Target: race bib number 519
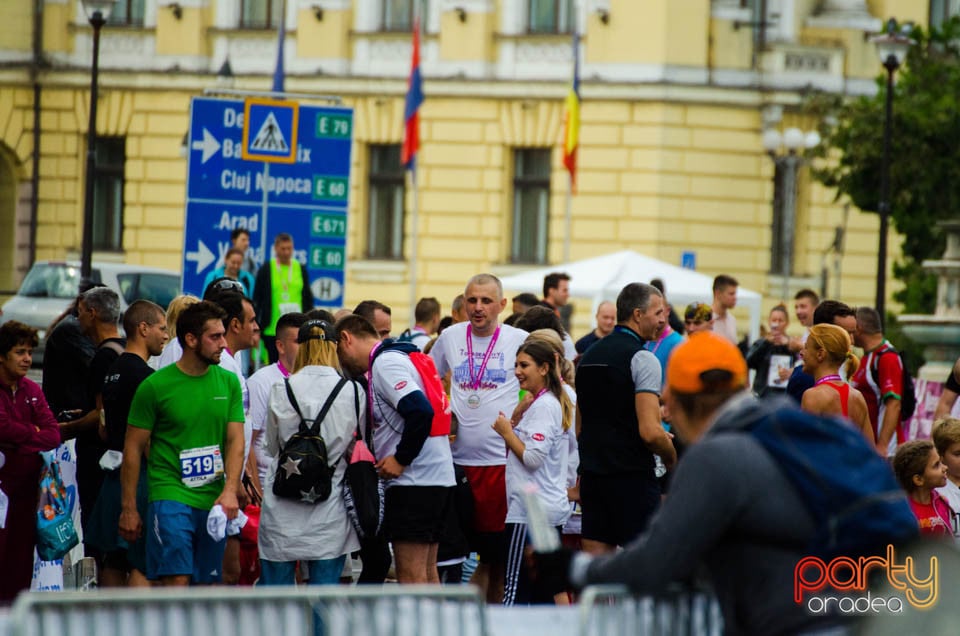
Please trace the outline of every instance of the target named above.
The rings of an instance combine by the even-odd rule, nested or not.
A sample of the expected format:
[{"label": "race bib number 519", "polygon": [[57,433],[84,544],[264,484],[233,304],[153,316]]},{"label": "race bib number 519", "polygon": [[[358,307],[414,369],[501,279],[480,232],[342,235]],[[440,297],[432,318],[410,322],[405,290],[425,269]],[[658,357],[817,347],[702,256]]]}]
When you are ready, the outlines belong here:
[{"label": "race bib number 519", "polygon": [[180,454],[181,477],[182,481],[186,486],[194,488],[222,479],[224,472],[224,465],[220,447],[216,445],[182,450]]}]

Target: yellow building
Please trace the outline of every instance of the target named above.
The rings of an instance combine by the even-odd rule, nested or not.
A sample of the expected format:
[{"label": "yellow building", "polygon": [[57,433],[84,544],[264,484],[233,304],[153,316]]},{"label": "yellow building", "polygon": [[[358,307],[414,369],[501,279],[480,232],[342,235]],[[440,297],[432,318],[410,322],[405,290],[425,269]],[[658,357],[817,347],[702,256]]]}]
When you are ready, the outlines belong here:
[{"label": "yellow building", "polygon": [[[571,30],[580,31],[582,122],[577,195],[572,201],[572,260],[629,248],[677,265],[683,252],[694,252],[697,270],[709,275],[728,273],[764,295],[768,307],[783,297],[783,249],[793,251],[789,289],[820,288],[825,267],[828,292],[856,305],[873,302],[878,218],[846,207],[799,170],[793,245],[784,245],[778,173],[763,147],[764,131],[816,128],[798,114],[801,96],[809,87],[852,95],[872,93],[881,65],[865,34],[879,31],[886,16],[928,24],[951,3],[904,0],[421,0],[424,29],[421,55],[425,84],[419,164],[419,221],[412,227],[410,187],[398,165],[414,0],[286,0],[286,88],[289,92],[339,96],[355,111],[346,297],[348,306],[370,296],[394,306],[395,332],[408,325],[409,276],[416,276],[418,295],[436,295],[446,310],[469,276],[482,270],[509,274],[532,264],[559,263],[563,256],[567,178],[561,160],[563,104],[572,72]],[[186,168],[184,141],[191,98],[210,88],[268,91],[275,59],[281,0],[120,0],[101,36],[95,258],[181,269]],[[77,257],[81,243],[92,32],[79,0],[4,0],[0,13],[0,290],[14,290],[32,259]],[[842,257],[829,251],[838,227],[846,228]],[[581,307],[574,333],[589,329],[588,307]],[[418,236],[416,273],[407,267],[414,232]],[[233,76],[217,75],[227,60]]]}]

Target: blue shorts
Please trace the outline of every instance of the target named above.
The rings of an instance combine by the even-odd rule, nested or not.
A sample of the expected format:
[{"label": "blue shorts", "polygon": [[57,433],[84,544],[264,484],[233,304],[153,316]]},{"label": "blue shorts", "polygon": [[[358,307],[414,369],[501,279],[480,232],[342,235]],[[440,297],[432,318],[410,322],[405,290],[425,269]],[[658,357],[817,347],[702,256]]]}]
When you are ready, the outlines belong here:
[{"label": "blue shorts", "polygon": [[163,500],[150,502],[144,530],[147,537],[147,579],[156,580],[162,577],[182,575],[190,576],[192,584],[207,584],[220,583],[222,579],[222,566],[226,540],[214,541],[207,532],[206,525],[209,511],[198,509],[176,501]]}]

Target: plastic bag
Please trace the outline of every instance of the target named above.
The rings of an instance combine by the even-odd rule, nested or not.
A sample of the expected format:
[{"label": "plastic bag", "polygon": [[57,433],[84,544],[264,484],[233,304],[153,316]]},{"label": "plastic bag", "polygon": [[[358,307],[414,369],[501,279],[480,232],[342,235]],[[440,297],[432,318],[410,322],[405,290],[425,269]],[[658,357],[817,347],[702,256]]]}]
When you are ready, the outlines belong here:
[{"label": "plastic bag", "polygon": [[37,514],[37,552],[41,560],[53,561],[61,558],[80,542],[73,522],[66,489],[61,476],[59,464],[54,458],[54,453],[50,452],[39,453],[45,463],[40,475],[40,493]]}]

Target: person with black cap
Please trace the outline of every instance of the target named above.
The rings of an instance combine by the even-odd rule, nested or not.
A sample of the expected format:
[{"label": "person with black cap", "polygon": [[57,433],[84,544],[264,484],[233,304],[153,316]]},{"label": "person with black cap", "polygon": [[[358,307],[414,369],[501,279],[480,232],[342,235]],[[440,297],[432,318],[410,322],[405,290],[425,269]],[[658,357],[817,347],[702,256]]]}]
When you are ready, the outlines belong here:
[{"label": "person with black cap", "polygon": [[347,514],[343,499],[337,489],[324,501],[295,501],[276,496],[273,487],[278,471],[296,471],[296,466],[278,465],[280,451],[299,428],[301,419],[288,394],[288,386],[305,421],[312,425],[332,394],[331,406],[320,422],[320,433],[326,445],[328,461],[337,464],[330,483],[338,486],[343,480],[347,462],[340,461],[360,424],[366,417],[367,400],[364,390],[355,382],[343,379],[337,352],[337,334],[332,324],[322,320],[308,320],[301,325],[297,337],[298,348],[291,375],[285,381],[274,384],[271,390],[264,438],[266,453],[272,462],[265,477],[258,543],[261,565],[260,585],[290,585],[294,584],[296,561],[307,564],[305,575],[311,585],[338,584],[347,555],[361,547]]}]

